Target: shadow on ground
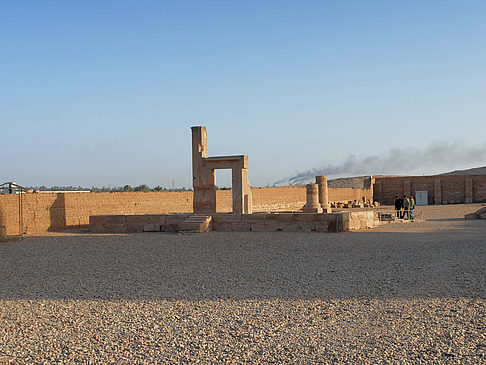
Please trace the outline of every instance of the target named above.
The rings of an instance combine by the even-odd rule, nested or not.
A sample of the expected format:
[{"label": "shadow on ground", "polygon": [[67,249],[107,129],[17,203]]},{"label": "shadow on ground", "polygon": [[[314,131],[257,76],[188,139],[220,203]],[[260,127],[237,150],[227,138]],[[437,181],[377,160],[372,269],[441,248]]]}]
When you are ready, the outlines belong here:
[{"label": "shadow on ground", "polygon": [[432,233],[380,232],[324,234],[314,233],[262,233],[250,232],[194,234],[150,234],[108,235],[76,234],[29,237],[20,243],[12,242],[0,244],[0,299],[24,299],[141,300],[159,299],[168,300],[273,299],[420,298],[445,297],[486,298],[486,228],[465,230],[460,224],[456,229],[452,228]]}]

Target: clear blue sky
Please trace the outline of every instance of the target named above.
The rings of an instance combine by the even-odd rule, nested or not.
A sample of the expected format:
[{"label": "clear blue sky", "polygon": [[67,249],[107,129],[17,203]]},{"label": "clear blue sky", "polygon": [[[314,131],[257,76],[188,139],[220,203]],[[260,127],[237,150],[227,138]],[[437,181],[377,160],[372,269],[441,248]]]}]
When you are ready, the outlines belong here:
[{"label": "clear blue sky", "polygon": [[[308,169],[340,164],[353,155],[359,160],[371,156],[388,156],[392,147],[421,156],[432,143],[482,149],[486,144],[486,1],[172,1],[13,1],[0,3],[0,134],[2,156],[0,179],[26,185],[136,185],[191,186],[191,125],[207,125],[210,155],[248,154],[250,163],[249,176],[251,185],[262,186]],[[486,165],[486,155],[456,160],[453,153],[436,164],[421,165],[420,159],[407,171],[383,170],[371,164],[365,174],[394,173],[429,174],[449,169]],[[230,174],[218,172],[218,184],[227,186]]]}]

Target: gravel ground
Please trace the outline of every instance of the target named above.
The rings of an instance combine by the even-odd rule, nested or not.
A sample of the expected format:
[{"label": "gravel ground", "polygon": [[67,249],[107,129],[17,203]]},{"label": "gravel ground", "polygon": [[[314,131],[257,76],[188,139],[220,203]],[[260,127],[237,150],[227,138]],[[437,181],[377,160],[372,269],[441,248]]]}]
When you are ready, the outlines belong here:
[{"label": "gravel ground", "polygon": [[421,207],[428,221],[386,225],[374,230],[349,233],[317,233],[249,232],[194,234],[154,234],[100,235],[68,232],[48,234],[0,244],[0,363],[160,363],[277,363],[379,362],[486,363],[486,220],[463,220],[464,214],[478,209],[481,205],[452,205],[436,207]]}]

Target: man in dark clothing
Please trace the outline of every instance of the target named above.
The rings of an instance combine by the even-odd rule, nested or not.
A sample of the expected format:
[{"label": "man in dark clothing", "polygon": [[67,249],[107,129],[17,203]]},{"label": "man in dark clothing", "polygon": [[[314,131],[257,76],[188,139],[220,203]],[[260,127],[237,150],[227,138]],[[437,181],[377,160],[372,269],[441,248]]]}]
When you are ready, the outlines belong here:
[{"label": "man in dark clothing", "polygon": [[403,195],[403,212],[402,217],[404,220],[406,215],[408,217],[405,219],[409,219],[410,217],[409,213],[410,211],[410,201],[406,195]]},{"label": "man in dark clothing", "polygon": [[395,203],[395,207],[396,213],[397,218],[401,218],[401,211],[403,204],[403,200],[399,198],[398,194],[396,197]]}]

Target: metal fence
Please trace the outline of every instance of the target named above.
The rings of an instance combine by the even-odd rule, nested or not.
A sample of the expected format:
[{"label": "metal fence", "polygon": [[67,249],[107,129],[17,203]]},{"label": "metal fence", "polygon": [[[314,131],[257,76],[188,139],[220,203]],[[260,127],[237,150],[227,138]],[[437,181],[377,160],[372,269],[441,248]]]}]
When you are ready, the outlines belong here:
[{"label": "metal fence", "polygon": [[378,212],[378,219],[381,221],[409,220],[424,220],[424,210],[417,211],[416,209],[404,209],[398,210],[392,209],[383,210]]},{"label": "metal fence", "polygon": [[[7,182],[0,185],[0,194],[16,194],[18,197],[18,212],[19,216],[18,223],[18,232],[19,232],[18,236],[14,235],[9,237],[13,238],[18,237],[19,240],[21,240],[23,236],[23,196],[28,189],[13,182]],[[0,226],[0,235],[2,240],[7,240],[7,229],[6,224]]]}]

